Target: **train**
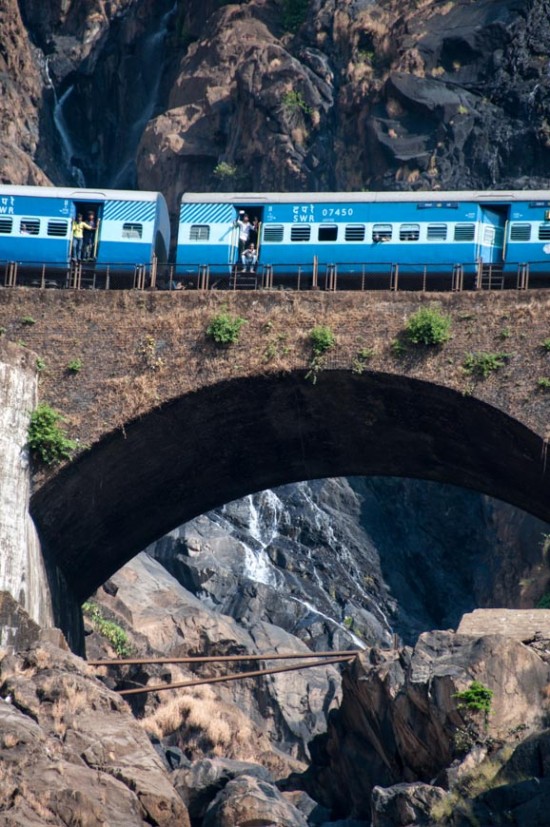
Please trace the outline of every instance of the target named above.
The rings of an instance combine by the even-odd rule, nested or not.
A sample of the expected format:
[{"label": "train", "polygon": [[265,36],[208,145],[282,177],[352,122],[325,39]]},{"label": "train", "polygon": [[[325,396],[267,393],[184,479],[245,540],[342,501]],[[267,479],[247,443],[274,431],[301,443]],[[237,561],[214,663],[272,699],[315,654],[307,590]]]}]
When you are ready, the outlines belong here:
[{"label": "train", "polygon": [[[62,286],[82,286],[88,280],[94,286],[191,287],[286,286],[367,289],[371,286],[448,285],[457,290],[469,287],[507,287],[548,286],[550,279],[550,190],[410,192],[266,193],[184,193],[180,198],[176,229],[172,233],[166,199],[158,192],[6,185],[0,187],[0,285],[35,284]],[[85,261],[73,260],[73,222],[76,216],[92,213],[97,221],[92,255]],[[253,270],[244,278],[238,220],[245,212],[250,218],[257,250]]]}]

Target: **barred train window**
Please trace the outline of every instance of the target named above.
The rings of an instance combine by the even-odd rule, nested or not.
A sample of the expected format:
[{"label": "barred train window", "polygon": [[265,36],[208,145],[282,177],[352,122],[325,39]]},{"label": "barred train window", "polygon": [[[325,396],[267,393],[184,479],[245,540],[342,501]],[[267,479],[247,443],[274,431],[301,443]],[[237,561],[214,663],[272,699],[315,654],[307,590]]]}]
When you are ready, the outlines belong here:
[{"label": "barred train window", "polygon": [[454,231],[454,241],[473,241],[475,236],[475,224],[456,224]]},{"label": "barred train window", "polygon": [[124,223],[122,227],[122,238],[133,239],[142,239],[143,225],[140,223]]},{"label": "barred train window", "polygon": [[29,235],[38,235],[40,231],[40,221],[37,219],[21,219],[20,224],[20,234]]},{"label": "barred train window", "polygon": [[346,225],[345,232],[345,241],[364,241],[365,237],[365,225]]},{"label": "barred train window", "polygon": [[7,234],[11,233],[13,224],[12,218],[6,218],[2,217],[0,220],[0,234]]},{"label": "barred train window", "polygon": [[283,242],[283,225],[268,224],[264,225],[263,232],[263,238],[264,242]]},{"label": "barred train window", "polygon": [[320,225],[318,231],[318,241],[336,241],[338,233],[338,225]]},{"label": "barred train window", "polygon": [[399,232],[399,241],[418,241],[420,228],[418,224],[401,224]]},{"label": "barred train window", "polygon": [[525,223],[516,223],[511,225],[510,234],[510,241],[530,241],[531,235],[531,224]]},{"label": "barred train window", "polygon": [[429,224],[427,228],[427,240],[446,240],[447,236],[447,224]]},{"label": "barred train window", "polygon": [[291,228],[291,241],[296,241],[301,242],[310,240],[311,227],[308,225],[293,225]]},{"label": "barred train window", "polygon": [[550,224],[540,224],[539,226],[538,239],[546,241],[550,239]]},{"label": "barred train window", "polygon": [[208,241],[210,236],[210,225],[193,225],[190,227],[189,238],[190,241]]},{"label": "barred train window", "polygon": [[68,226],[68,222],[63,220],[49,220],[47,227],[47,235],[57,237],[66,237],[67,233]]},{"label": "barred train window", "polygon": [[373,242],[387,241],[391,241],[392,237],[392,224],[374,224],[372,231],[372,238]]}]

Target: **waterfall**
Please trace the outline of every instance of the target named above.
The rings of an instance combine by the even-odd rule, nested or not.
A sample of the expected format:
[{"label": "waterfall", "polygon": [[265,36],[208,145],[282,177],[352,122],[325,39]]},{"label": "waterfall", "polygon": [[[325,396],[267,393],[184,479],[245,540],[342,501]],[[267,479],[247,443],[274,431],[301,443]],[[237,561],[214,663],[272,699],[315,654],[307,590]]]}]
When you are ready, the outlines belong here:
[{"label": "waterfall", "polygon": [[70,173],[79,187],[85,187],[86,183],[84,175],[81,169],[72,162],[76,154],[68,126],[64,114],[64,106],[71,95],[74,91],[74,85],[70,86],[59,99],[49,71],[48,59],[45,60],[45,68],[48,87],[52,89],[54,100],[53,120],[61,141],[63,160],[67,169]]},{"label": "waterfall", "polygon": [[177,2],[160,18],[158,30],[151,33],[144,40],[141,51],[141,63],[144,68],[142,75],[145,104],[130,128],[125,143],[125,152],[118,170],[114,172],[109,183],[109,187],[116,188],[129,185],[129,181],[135,177],[135,157],[137,148],[145,127],[153,115],[157,101],[161,78],[165,62],[163,53],[164,45],[170,22],[177,10]]},{"label": "waterfall", "polygon": [[283,511],[283,505],[281,501],[273,491],[268,490],[256,495],[250,495],[244,499],[249,509],[249,515],[247,529],[252,542],[248,543],[242,542],[244,557],[244,565],[243,576],[260,583],[276,588],[280,578],[276,568],[272,565],[266,549],[274,541],[278,534],[279,519]]}]

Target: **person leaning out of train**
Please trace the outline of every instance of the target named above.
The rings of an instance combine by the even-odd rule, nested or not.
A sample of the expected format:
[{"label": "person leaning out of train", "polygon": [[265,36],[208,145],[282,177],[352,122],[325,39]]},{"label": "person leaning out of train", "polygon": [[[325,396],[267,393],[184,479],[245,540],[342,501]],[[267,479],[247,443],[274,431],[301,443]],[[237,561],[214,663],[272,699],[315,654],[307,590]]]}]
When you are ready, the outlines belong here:
[{"label": "person leaning out of train", "polygon": [[93,228],[83,220],[82,214],[78,214],[72,225],[72,235],[73,239],[72,246],[72,258],[78,260],[82,260],[84,233],[85,229],[92,230]]},{"label": "person leaning out of train", "polygon": [[256,267],[257,259],[257,251],[255,247],[254,243],[250,243],[244,251],[242,255],[242,263],[244,271],[250,272],[254,272]]}]

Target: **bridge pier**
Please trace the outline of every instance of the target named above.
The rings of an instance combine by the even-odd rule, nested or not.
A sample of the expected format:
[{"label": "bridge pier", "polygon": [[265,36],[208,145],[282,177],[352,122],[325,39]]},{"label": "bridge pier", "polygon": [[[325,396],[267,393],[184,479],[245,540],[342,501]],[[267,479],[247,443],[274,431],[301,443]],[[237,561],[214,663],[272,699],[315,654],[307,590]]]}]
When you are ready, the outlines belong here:
[{"label": "bridge pier", "polygon": [[0,601],[0,646],[11,645],[18,647],[20,625],[24,624],[25,615],[17,610],[17,606],[23,608],[30,619],[41,628],[61,627],[74,648],[81,649],[82,621],[78,602],[72,597],[56,565],[44,560],[35,526],[29,513],[30,487],[29,459],[26,448],[28,423],[30,414],[37,404],[37,384],[34,354],[14,345],[3,343],[0,353],[0,592],[11,596],[16,604],[8,598]]}]

